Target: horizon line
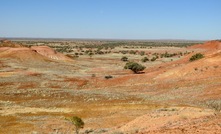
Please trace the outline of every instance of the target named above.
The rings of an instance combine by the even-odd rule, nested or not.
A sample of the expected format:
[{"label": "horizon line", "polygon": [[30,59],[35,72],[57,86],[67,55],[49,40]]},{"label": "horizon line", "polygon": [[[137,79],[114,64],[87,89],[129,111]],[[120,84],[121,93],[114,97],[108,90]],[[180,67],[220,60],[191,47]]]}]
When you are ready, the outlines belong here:
[{"label": "horizon line", "polygon": [[[71,38],[55,37],[0,37],[0,39],[4,39],[17,40],[65,40],[63,41],[70,40],[85,40],[102,41],[195,41],[193,42],[198,41],[208,41],[210,40],[196,39],[162,39],[164,38],[160,39],[161,38],[155,39],[139,39],[123,38]],[[212,40],[216,40],[218,39],[214,39]]]}]

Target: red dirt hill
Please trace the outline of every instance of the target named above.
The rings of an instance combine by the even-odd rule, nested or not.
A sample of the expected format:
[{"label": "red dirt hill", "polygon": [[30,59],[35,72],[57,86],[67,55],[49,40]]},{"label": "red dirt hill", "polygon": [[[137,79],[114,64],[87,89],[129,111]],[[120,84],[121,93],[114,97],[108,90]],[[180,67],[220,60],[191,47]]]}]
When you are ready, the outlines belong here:
[{"label": "red dirt hill", "polygon": [[215,50],[220,50],[221,48],[221,41],[209,41],[203,44],[199,44],[189,47],[190,48],[200,49]]},{"label": "red dirt hill", "polygon": [[42,55],[51,59],[60,60],[71,60],[70,58],[62,54],[57,52],[51,48],[47,46],[33,46],[32,45],[31,50],[33,50],[40,54],[41,55]]},{"label": "red dirt hill", "polygon": [[194,54],[190,55],[189,55],[178,61],[176,62],[181,62],[181,64],[184,63],[182,66],[178,66],[170,69],[168,70],[164,73],[158,76],[158,78],[162,79],[183,78],[194,79],[203,78],[221,75],[221,71],[220,67],[221,61],[221,42],[217,41],[210,41],[203,44],[191,46],[191,48],[202,49],[206,50],[205,51],[201,53],[203,53],[205,57],[202,59],[192,62],[191,63],[188,59]]},{"label": "red dirt hill", "polygon": [[46,46],[34,46],[30,48],[29,48],[19,45],[7,40],[2,40],[0,44],[0,58],[2,57],[18,59],[21,61],[27,61],[31,62],[40,61],[51,61],[55,60],[64,61],[72,61],[72,59],[62,54],[55,51],[51,48]]},{"label": "red dirt hill", "polygon": [[4,47],[0,48],[0,58],[10,58],[18,60],[21,62],[34,63],[39,62],[50,61],[50,59],[46,57],[41,55],[34,51],[29,48],[24,47],[22,48],[13,48],[7,47]]}]

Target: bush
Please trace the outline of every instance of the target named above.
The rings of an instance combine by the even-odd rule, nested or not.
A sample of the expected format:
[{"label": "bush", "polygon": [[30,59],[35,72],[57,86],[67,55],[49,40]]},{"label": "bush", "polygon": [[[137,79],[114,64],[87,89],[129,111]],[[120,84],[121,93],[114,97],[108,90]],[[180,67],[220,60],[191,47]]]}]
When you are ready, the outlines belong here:
[{"label": "bush", "polygon": [[104,79],[109,79],[114,77],[110,75],[109,75],[104,77],[106,78]]},{"label": "bush", "polygon": [[146,62],[150,60],[146,57],[145,57],[141,59],[142,62]]},{"label": "bush", "polygon": [[130,69],[131,70],[135,73],[139,73],[139,72],[144,70],[146,67],[142,65],[135,62],[130,62],[126,63],[126,65],[124,67],[124,69]]},{"label": "bush", "polygon": [[128,58],[125,56],[124,55],[121,59],[121,61],[128,61]]},{"label": "bush", "polygon": [[151,61],[155,61],[157,58],[158,57],[153,57],[151,60]]},{"label": "bush", "polygon": [[142,51],[140,53],[141,56],[145,55],[145,53],[146,52]]},{"label": "bush", "polygon": [[204,58],[204,55],[200,53],[198,53],[194,55],[189,59],[189,61],[193,61]]},{"label": "bush", "polygon": [[129,54],[136,54],[136,51],[132,50],[130,50]]},{"label": "bush", "polygon": [[80,133],[79,132],[79,129],[84,127],[84,123],[81,118],[77,117],[78,116],[74,116],[70,118],[64,118],[69,121],[75,126],[75,130],[76,134]]},{"label": "bush", "polygon": [[88,55],[89,55],[91,58],[93,54],[94,55],[91,51]]},{"label": "bush", "polygon": [[91,77],[96,77],[96,75],[94,74],[92,74]]}]

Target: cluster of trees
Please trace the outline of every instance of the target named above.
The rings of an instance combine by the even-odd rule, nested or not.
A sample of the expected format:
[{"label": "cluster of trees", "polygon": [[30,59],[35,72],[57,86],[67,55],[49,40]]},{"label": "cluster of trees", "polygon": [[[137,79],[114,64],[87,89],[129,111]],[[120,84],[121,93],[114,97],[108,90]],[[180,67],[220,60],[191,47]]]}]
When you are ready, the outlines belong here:
[{"label": "cluster of trees", "polygon": [[[91,57],[94,55],[99,54],[97,55],[107,54],[112,52],[116,53],[129,54],[137,55],[146,56],[152,55],[152,58],[148,59],[149,58],[144,58],[140,60],[143,62],[150,61],[154,61],[158,59],[159,57],[162,58],[167,58],[177,56],[182,56],[188,54],[189,54],[189,52],[181,53],[183,52],[175,53],[167,53],[169,52],[161,53],[146,53],[145,51],[135,50],[130,50],[112,51],[113,48],[119,47],[127,49],[146,48],[158,47],[165,46],[169,46],[184,47],[192,45],[199,42],[188,42],[168,41],[76,41],[68,42],[60,41],[62,42],[54,41],[45,41],[47,42],[43,42],[56,50],[56,51],[64,53],[72,53],[68,56],[73,57],[77,57],[80,55],[87,55]],[[32,45],[38,43],[38,40],[37,42],[33,41],[25,43]],[[123,61],[127,61],[129,60],[125,58],[121,60]],[[74,52],[73,49],[78,49]]]},{"label": "cluster of trees", "polygon": [[[157,60],[160,56],[160,58],[168,58],[176,56],[181,56],[189,54],[190,52],[185,51],[187,52],[183,53],[181,52],[175,53],[167,53],[169,52],[161,53],[152,53],[152,56],[155,56]],[[137,55],[137,54],[142,56],[147,55],[151,55],[151,52],[147,53],[144,52],[146,51],[130,50],[131,51],[126,50],[122,50],[120,51],[119,52],[119,53],[126,54],[130,54]],[[117,51],[116,53],[118,53]]]},{"label": "cluster of trees", "polygon": [[156,47],[165,47],[163,46],[172,47],[185,47],[193,45],[199,43],[199,44],[204,42],[185,42],[179,41],[181,42],[177,41],[109,41],[111,42],[107,42],[101,45],[104,46],[111,46],[118,47],[122,46],[121,47],[130,49],[133,48],[139,48]]},{"label": "cluster of trees", "polygon": [[69,53],[74,51],[72,49],[74,48],[66,45],[64,46],[60,45],[62,46],[52,46],[52,48],[53,48],[58,52],[65,53],[63,52]]},{"label": "cluster of trees", "polygon": [[[80,47],[88,49],[94,49],[103,50],[101,49],[106,50],[111,50],[115,48],[114,44],[113,46],[107,44],[95,45],[87,44],[83,45],[83,43]],[[78,48],[78,46],[75,46],[75,48]]]},{"label": "cluster of trees", "polygon": [[[179,55],[182,55],[183,53],[176,53],[170,54],[167,52],[166,52],[162,54],[157,53],[151,54],[154,56],[150,59],[146,57],[144,57],[140,60],[143,62],[152,61],[152,62],[158,59],[160,54],[161,58],[165,57],[167,58]],[[145,68],[146,67],[142,65],[135,62],[127,62],[125,66],[123,67],[126,69],[130,69],[135,73],[139,73],[139,72],[144,70]],[[190,61],[192,61],[196,59],[198,59],[202,57],[202,55],[198,54],[197,54],[191,58]],[[126,56],[124,56],[120,59],[125,62],[129,60],[128,59]],[[189,52],[184,53],[186,54],[189,54]]]},{"label": "cluster of trees", "polygon": [[[127,49],[136,48],[148,48],[165,46],[170,47],[170,46],[179,47],[185,47],[190,46],[196,44],[200,44],[204,42],[199,42],[181,41],[39,41],[45,45],[52,47],[55,46],[55,47],[60,46],[64,47],[68,46],[69,47],[76,48],[76,49],[80,47],[89,49],[100,48],[98,49],[108,50],[113,49],[116,47],[122,47]],[[16,41],[16,43],[20,43],[28,45],[36,45],[40,42],[38,41],[30,41],[26,40],[28,41]],[[55,44],[61,44],[56,46],[55,45]]]},{"label": "cluster of trees", "polygon": [[[145,48],[149,47],[148,48],[163,46],[173,46],[180,47],[192,45],[194,43],[188,42],[164,42],[152,41],[154,42],[149,41],[145,42],[146,41],[101,41],[83,42],[79,42],[75,41],[77,42],[46,42],[49,46],[54,48],[56,51],[64,53],[71,53],[74,52],[75,54],[77,58],[80,55],[89,55],[90,57],[97,54],[99,55],[111,53],[113,48],[117,47],[121,47],[127,49]],[[133,50],[122,50],[120,51],[116,51],[113,53],[132,54],[140,55],[142,56],[151,54],[152,53],[146,53],[145,51]],[[150,61],[154,61],[160,57],[162,57],[160,58],[166,57],[166,58],[175,56],[180,55],[182,56],[184,54],[180,53],[181,54],[177,53],[170,54],[166,52],[167,53],[161,54],[157,53],[159,54],[154,53],[157,55],[152,54],[153,55],[156,56]],[[77,49],[77,51],[73,52],[73,49]],[[53,43],[57,44],[61,44],[59,45],[53,45]],[[33,45],[33,42],[29,42],[32,43]]]}]

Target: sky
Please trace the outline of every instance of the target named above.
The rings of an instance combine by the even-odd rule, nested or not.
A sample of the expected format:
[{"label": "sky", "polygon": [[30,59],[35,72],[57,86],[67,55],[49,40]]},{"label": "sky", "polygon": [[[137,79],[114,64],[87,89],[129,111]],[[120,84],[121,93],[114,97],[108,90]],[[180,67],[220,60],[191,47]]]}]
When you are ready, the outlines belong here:
[{"label": "sky", "polygon": [[79,38],[102,39],[175,39],[198,40],[204,40],[221,39],[221,0],[0,0],[0,37],[20,37],[43,38]]}]

